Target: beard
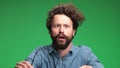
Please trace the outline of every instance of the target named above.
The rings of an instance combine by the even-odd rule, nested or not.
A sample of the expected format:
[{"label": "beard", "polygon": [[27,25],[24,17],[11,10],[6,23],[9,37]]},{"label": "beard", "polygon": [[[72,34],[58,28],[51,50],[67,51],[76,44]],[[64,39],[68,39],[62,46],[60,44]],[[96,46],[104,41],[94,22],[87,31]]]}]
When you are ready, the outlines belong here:
[{"label": "beard", "polygon": [[[53,43],[52,43],[56,50],[57,49],[63,50],[66,49],[68,47],[74,37],[73,35],[72,35],[68,37],[62,33],[59,34],[55,36],[51,36]],[[62,38],[64,40],[59,40],[59,38]]]}]

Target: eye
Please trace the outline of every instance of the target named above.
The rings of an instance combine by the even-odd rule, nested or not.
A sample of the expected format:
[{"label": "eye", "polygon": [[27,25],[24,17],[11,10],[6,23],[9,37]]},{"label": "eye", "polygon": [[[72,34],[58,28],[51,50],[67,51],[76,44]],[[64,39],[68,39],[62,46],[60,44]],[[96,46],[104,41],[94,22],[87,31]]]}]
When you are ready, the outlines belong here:
[{"label": "eye", "polygon": [[63,26],[66,28],[70,27],[66,24]]},{"label": "eye", "polygon": [[53,25],[54,28],[59,28],[60,26],[58,23],[57,25]]}]

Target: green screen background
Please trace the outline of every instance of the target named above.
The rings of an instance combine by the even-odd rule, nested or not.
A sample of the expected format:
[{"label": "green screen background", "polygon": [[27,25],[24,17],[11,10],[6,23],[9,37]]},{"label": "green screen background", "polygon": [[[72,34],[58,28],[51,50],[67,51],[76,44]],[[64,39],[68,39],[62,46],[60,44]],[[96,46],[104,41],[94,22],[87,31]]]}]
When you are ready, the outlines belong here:
[{"label": "green screen background", "polygon": [[120,20],[120,1],[118,0],[0,0],[0,68],[14,68],[15,64],[20,61],[24,60],[35,48],[41,45],[46,45],[51,43],[51,40],[48,32],[45,26],[47,16],[47,12],[56,5],[60,3],[64,3],[71,2],[80,10],[82,11],[86,18],[86,20],[81,27],[79,27],[78,31],[75,38],[74,38],[73,42],[75,45],[79,45],[83,44],[89,46],[92,50],[97,56],[102,63],[104,64],[105,68],[119,68],[118,65],[120,65],[120,55],[119,51],[120,47]]}]

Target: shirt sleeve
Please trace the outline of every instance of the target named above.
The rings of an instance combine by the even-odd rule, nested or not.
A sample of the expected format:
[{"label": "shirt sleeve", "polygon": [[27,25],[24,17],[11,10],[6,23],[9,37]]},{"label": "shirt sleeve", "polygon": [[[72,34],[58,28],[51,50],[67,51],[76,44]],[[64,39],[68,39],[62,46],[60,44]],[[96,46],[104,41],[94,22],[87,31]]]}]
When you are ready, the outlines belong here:
[{"label": "shirt sleeve", "polygon": [[[32,65],[33,65],[34,68],[38,68],[41,63],[37,60],[41,60],[41,56],[39,55],[40,51],[40,48],[37,48],[24,60],[27,61]],[[38,59],[38,57],[39,57],[39,58]]]},{"label": "shirt sleeve", "polygon": [[89,47],[85,46],[81,46],[83,52],[82,53],[84,54],[82,54],[85,61],[84,61],[86,65],[89,65],[93,67],[94,68],[104,68],[103,64],[102,64],[91,50]]}]

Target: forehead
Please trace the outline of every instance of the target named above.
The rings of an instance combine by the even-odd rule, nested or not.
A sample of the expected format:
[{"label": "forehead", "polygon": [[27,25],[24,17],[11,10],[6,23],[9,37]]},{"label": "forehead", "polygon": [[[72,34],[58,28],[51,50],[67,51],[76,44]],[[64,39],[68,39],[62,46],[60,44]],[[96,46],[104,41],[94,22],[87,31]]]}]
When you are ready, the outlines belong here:
[{"label": "forehead", "polygon": [[63,14],[56,14],[53,19],[52,22],[54,24],[72,24],[72,20],[67,16]]}]

